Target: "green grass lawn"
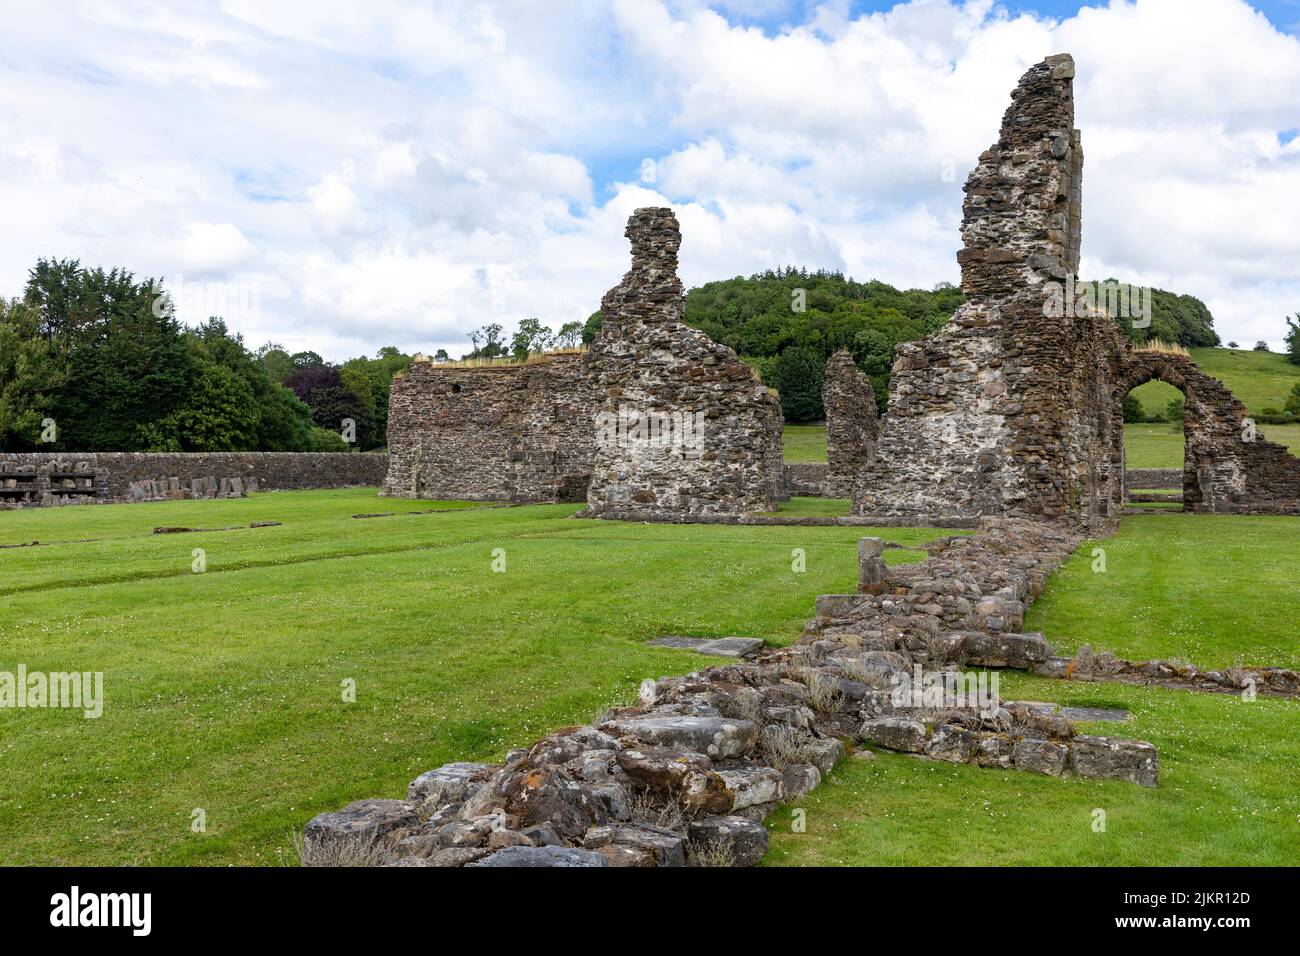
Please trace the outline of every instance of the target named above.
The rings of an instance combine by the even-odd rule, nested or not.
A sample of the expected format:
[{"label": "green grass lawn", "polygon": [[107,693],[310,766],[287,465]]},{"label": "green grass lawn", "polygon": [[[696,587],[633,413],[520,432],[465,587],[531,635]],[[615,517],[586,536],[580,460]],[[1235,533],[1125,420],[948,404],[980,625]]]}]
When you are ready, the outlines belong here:
[{"label": "green grass lawn", "polygon": [[826,461],[826,444],[825,423],[807,425],[785,424],[783,431],[783,457],[787,463],[817,463]]},{"label": "green grass lawn", "polygon": [[[353,512],[421,510],[439,503],[378,500],[370,490],[260,494],[242,500],[177,502],[0,512],[0,544],[50,540],[50,546],[0,550],[0,671],[103,671],[106,704],[99,720],[68,710],[0,710],[0,864],[248,864],[293,860],[291,837],[313,814],[368,796],[400,796],[414,775],[451,760],[493,759],[616,701],[631,701],[642,678],[695,670],[708,662],[693,653],[646,647],[645,641],[662,634],[759,636],[779,644],[797,639],[818,595],[854,587],[857,528],[682,526],[570,520],[576,506],[531,506],[353,520]],[[159,525],[214,526],[280,520],[281,527],[153,536]],[[923,529],[879,529],[879,535],[912,546],[947,532]],[[194,548],[206,551],[207,573],[191,572]],[[343,702],[340,682],[356,681],[356,703]],[[207,832],[191,833],[192,813],[205,811]],[[505,549],[506,573],[489,569],[497,548]],[[806,553],[806,572],[792,572],[794,548]],[[919,552],[893,550],[887,561],[917,560]]]},{"label": "green grass lawn", "polygon": [[[1085,865],[1108,866],[1193,865],[1295,866],[1300,860],[1300,794],[1295,785],[1295,767],[1300,765],[1300,712],[1295,701],[1260,698],[1248,704],[1234,696],[1115,685],[1084,685],[1019,675],[1004,675],[1001,687],[1003,697],[1122,707],[1133,712],[1132,722],[1081,725],[1089,732],[1147,739],[1160,750],[1160,786],[1150,789],[1124,782],[1049,777],[1031,773],[954,765],[882,752],[872,761],[849,757],[815,790],[796,804],[805,811],[806,832],[792,833],[793,807],[778,808],[767,820],[772,837],[764,865]],[[1105,833],[1092,830],[1097,809],[1105,811]]]},{"label": "green grass lawn", "polygon": [[[773,838],[766,865],[1004,864],[1115,865],[1295,865],[1300,862],[1300,793],[1294,785],[1295,766],[1300,765],[1300,701],[1261,698],[1249,703],[1236,697],[1102,683],[1076,683],[1003,672],[1002,697],[1119,707],[1133,711],[1132,722],[1082,725],[1084,731],[1150,740],[1161,752],[1161,785],[1149,790],[1122,782],[1062,778],[945,764],[882,752],[872,761],[850,758],[832,773],[826,784],[798,802],[806,814],[806,833],[791,832],[791,808],[781,808],[768,819]],[[1181,656],[1206,667],[1243,663],[1300,666],[1297,518],[1187,515],[1125,518],[1117,536],[1085,545],[1050,579],[1048,589],[1027,615],[1026,629],[1041,630],[1059,650],[1074,651],[1082,642],[1132,658]],[[1094,547],[1105,548],[1106,572],[1092,572]],[[1106,812],[1106,832],[1092,831],[1094,809]]]},{"label": "green grass lawn", "polygon": [[[1290,517],[1179,514],[1174,516],[1126,517],[1114,537],[1086,543],[1051,577],[1047,591],[1027,612],[1025,627],[1042,633],[1061,651],[1071,653],[1084,643],[1131,659],[1182,658],[1202,667],[1226,667],[1240,664],[1300,667],[1300,518]],[[1105,551],[1105,572],[1093,572],[1093,548]]]}]

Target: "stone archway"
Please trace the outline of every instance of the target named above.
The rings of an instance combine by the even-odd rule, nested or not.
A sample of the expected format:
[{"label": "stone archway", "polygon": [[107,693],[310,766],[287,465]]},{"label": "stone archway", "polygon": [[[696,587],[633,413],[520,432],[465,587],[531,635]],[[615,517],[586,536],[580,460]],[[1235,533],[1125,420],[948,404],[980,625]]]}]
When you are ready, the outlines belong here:
[{"label": "stone archway", "polygon": [[1219,381],[1205,374],[1188,356],[1166,352],[1127,350],[1122,356],[1112,408],[1113,427],[1122,444],[1123,425],[1122,400],[1132,389],[1152,380],[1160,380],[1180,390],[1184,397],[1184,443],[1183,494],[1184,510],[1202,512],[1294,512],[1300,502],[1300,462],[1281,446],[1266,440],[1254,425],[1245,406]]}]

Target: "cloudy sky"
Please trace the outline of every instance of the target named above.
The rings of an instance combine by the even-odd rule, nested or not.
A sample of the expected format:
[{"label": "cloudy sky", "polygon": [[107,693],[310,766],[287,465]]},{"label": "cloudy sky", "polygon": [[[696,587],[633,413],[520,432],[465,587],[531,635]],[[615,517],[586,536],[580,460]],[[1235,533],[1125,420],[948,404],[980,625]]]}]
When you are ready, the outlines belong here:
[{"label": "cloudy sky", "polygon": [[1077,120],[1085,139],[1083,275],[1114,276],[1203,297],[1224,340],[1282,342],[1283,316],[1300,310],[1300,0],[1193,0],[857,3],[772,0],[574,0],[412,3],[257,0],[161,5],[107,0],[49,5],[0,0],[0,294],[16,296],[37,257],[69,257],[164,278],[191,322],[217,307],[252,346],[271,340],[338,360],[392,343],[407,350],[465,352],[469,328],[535,316],[553,327],[588,315],[628,266],[623,221],[637,205],[674,205],[683,224],[682,273],[687,286],[785,264],[833,268],[906,287],[955,281],[962,180],[994,135],[1016,78],[1047,53],[1071,52],[1077,61]]}]

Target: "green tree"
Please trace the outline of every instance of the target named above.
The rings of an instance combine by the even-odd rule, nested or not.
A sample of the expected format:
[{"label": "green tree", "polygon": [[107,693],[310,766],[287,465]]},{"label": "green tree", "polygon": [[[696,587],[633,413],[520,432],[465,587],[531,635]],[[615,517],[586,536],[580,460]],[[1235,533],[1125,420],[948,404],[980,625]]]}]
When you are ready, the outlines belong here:
[{"label": "green tree", "polygon": [[54,416],[56,395],[67,379],[67,354],[59,341],[41,335],[41,318],[39,310],[21,301],[0,299],[0,449],[13,451],[30,450],[57,450],[63,443],[42,443],[43,421]]},{"label": "green tree", "polygon": [[251,387],[224,366],[211,364],[202,368],[196,376],[184,404],[166,419],[141,426],[137,442],[149,451],[246,451],[256,447],[259,414]]},{"label": "green tree", "polygon": [[824,379],[825,360],[817,350],[806,346],[796,346],[781,353],[772,365],[770,384],[779,391],[785,419],[792,422],[814,421],[824,418],[821,390]]},{"label": "green tree", "polygon": [[583,338],[584,323],[574,320],[561,325],[555,337],[555,343],[558,348],[565,349],[576,348]]},{"label": "green tree", "polygon": [[1300,365],[1300,313],[1296,313],[1294,319],[1286,316],[1287,332],[1284,338],[1287,359],[1289,363]]},{"label": "green tree", "polygon": [[1290,392],[1283,410],[1296,418],[1300,418],[1300,383],[1297,383]]}]

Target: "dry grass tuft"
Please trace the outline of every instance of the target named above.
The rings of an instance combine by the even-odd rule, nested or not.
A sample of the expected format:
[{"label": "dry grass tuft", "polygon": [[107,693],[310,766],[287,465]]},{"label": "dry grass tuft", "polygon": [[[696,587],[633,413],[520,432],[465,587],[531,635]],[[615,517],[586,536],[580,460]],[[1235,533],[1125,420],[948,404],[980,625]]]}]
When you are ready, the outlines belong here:
[{"label": "dry grass tuft", "polygon": [[1152,339],[1147,342],[1135,347],[1133,351],[1142,352],[1152,352],[1185,356],[1190,358],[1190,353],[1187,348],[1179,344],[1166,342],[1160,339]]}]

